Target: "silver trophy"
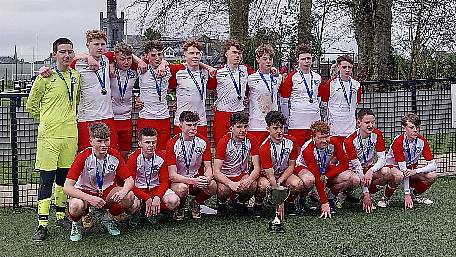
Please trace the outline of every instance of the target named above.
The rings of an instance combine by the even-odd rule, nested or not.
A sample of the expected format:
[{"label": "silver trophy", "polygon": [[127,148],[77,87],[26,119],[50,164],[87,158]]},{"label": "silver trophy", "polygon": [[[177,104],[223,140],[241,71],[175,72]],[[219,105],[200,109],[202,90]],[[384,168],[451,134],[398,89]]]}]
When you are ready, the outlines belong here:
[{"label": "silver trophy", "polygon": [[268,231],[274,233],[284,233],[285,231],[283,221],[283,216],[280,216],[279,207],[279,206],[283,204],[284,202],[288,197],[290,193],[290,192],[289,188],[283,186],[277,185],[279,186],[271,186],[267,188],[267,196],[270,202],[275,205],[276,209],[276,213],[275,217],[271,222],[270,220]]}]

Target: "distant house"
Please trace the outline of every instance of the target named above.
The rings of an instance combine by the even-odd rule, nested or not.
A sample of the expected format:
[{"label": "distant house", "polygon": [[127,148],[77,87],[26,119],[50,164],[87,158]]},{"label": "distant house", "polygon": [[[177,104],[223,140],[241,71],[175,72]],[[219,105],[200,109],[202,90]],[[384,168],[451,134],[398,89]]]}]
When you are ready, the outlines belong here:
[{"label": "distant house", "polygon": [[0,64],[11,64],[15,63],[15,59],[9,56],[0,56]]}]

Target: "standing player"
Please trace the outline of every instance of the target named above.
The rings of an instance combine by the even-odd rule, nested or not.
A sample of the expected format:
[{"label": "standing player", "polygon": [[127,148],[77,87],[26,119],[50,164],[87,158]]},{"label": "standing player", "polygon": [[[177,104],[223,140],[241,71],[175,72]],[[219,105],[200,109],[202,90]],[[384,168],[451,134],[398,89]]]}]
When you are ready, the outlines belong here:
[{"label": "standing player", "polygon": [[257,72],[248,76],[249,98],[249,134],[254,137],[260,144],[269,136],[269,132],[266,129],[265,115],[269,112],[278,110],[277,92],[282,82],[282,77],[280,74],[276,77],[273,76],[271,70],[275,53],[271,45],[261,45],[255,50],[256,60],[258,62],[259,68]]},{"label": "standing player", "polygon": [[359,185],[360,181],[357,175],[348,169],[349,165],[347,157],[342,145],[334,138],[330,136],[330,128],[324,121],[316,121],[311,126],[311,131],[312,139],[304,144],[303,149],[298,159],[298,167],[294,170],[303,181],[307,180],[309,173],[313,174],[316,188],[321,202],[321,213],[320,218],[326,219],[336,212],[333,200],[329,204],[325,189],[327,186],[336,197],[339,193],[348,189],[354,189]]},{"label": "standing player", "polygon": [[180,204],[175,213],[174,220],[180,220],[184,219],[184,206],[188,195],[191,194],[197,196],[191,201],[192,216],[195,220],[201,218],[200,206],[206,200],[216,193],[217,184],[212,178],[212,172],[210,146],[209,140],[201,135],[197,134],[197,128],[199,121],[198,114],[190,111],[182,111],[179,117],[179,124],[181,132],[173,137],[167,144],[167,162],[170,180],[172,181],[171,188],[180,198]]},{"label": "standing player", "polygon": [[[394,183],[392,180],[393,176],[390,176],[388,167],[384,167],[386,163],[385,152],[385,144],[382,133],[380,130],[375,127],[375,116],[371,109],[361,109],[357,114],[357,121],[358,129],[346,138],[344,142],[344,146],[351,165],[351,169],[357,173],[361,181],[363,189],[363,197],[362,204],[363,210],[367,213],[371,213],[373,206],[371,197],[371,193],[376,193],[378,190],[378,186],[382,186]],[[377,161],[374,163],[375,156],[377,157]]]},{"label": "standing player", "polygon": [[173,191],[169,189],[169,177],[164,155],[161,151],[156,151],[157,141],[157,131],[152,128],[142,128],[139,132],[138,144],[139,148],[129,156],[127,165],[130,172],[135,178],[135,185],[132,190],[137,197],[136,201],[141,201],[141,204],[137,203],[138,206],[141,206],[140,214],[148,217],[159,214],[163,210],[174,210],[179,204],[179,197]]},{"label": "standing player", "polygon": [[51,205],[52,186],[55,185],[56,225],[69,229],[71,226],[69,220],[65,218],[65,213],[67,198],[63,191],[63,187],[66,176],[76,154],[77,144],[76,105],[79,97],[80,81],[79,73],[69,67],[74,55],[73,44],[68,38],[60,38],[53,42],[53,57],[56,63],[51,76],[46,78],[39,75],[35,80],[27,100],[26,109],[39,124],[35,167],[40,173],[40,185],[38,191],[38,227],[32,238],[33,241],[42,241],[46,238],[49,212]]},{"label": "standing player", "polygon": [[[259,155],[259,146],[256,139],[247,134],[248,123],[249,121],[247,115],[242,112],[236,112],[231,115],[230,120],[230,128],[231,132],[222,137],[218,143],[216,148],[216,152],[214,162],[214,177],[217,182],[218,212],[223,216],[226,212],[227,208],[226,204],[229,199],[233,200],[238,195],[238,200],[242,209],[246,210],[246,203],[254,194],[257,187],[257,180],[260,174]],[[253,170],[249,175],[249,155],[251,156],[253,165]]]},{"label": "standing player", "polygon": [[[279,111],[272,111],[267,114],[265,118],[269,135],[270,133],[268,140],[264,141],[260,148],[260,161],[262,170],[262,174],[258,180],[258,187],[255,196],[255,200],[257,204],[260,204],[266,195],[266,187],[273,186],[282,185],[290,188],[290,195],[287,200],[285,207],[288,214],[294,214],[296,210],[294,203],[295,198],[304,190],[304,183],[297,175],[293,174],[295,168],[298,151],[294,138],[284,134],[285,118]],[[306,184],[308,192],[313,186],[313,184]]]},{"label": "standing player", "polygon": [[[101,209],[108,209],[110,214],[115,216],[127,211],[134,214],[137,210],[138,206],[134,205],[134,194],[130,191],[134,185],[134,180],[128,171],[123,159],[118,151],[110,148],[110,131],[106,124],[102,123],[92,123],[89,128],[91,147],[86,149],[78,154],[69,171],[64,187],[65,193],[70,197],[69,204],[69,215],[73,222],[70,237],[70,241],[79,241],[82,237],[80,226],[80,220],[84,213],[87,213],[89,205]],[[106,228],[109,234],[115,236],[120,234],[111,217],[108,213],[104,213],[102,217],[102,223]]]},{"label": "standing player", "polygon": [[361,90],[360,83],[352,78],[353,62],[352,58],[346,55],[337,57],[336,61],[338,69],[338,76],[322,85],[320,90],[321,99],[323,103],[326,117],[325,117],[331,129],[331,133],[332,137],[338,140],[342,145],[345,138],[353,132],[356,128],[355,112],[361,97]]},{"label": "standing player", "polygon": [[131,117],[132,107],[132,90],[137,77],[137,72],[132,68],[133,58],[133,48],[125,43],[121,42],[116,44],[114,51],[114,56],[115,60],[114,67],[114,77],[110,79],[112,102],[112,106],[114,117],[114,122],[116,129],[113,133],[117,133],[118,142],[120,151],[124,160],[127,160],[128,154],[131,150],[132,146],[132,135],[133,125]]},{"label": "standing player", "polygon": [[289,134],[296,138],[296,145],[299,149],[306,141],[310,140],[310,127],[313,122],[321,119],[320,112],[320,105],[319,88],[321,81],[320,75],[312,71],[312,50],[307,44],[301,44],[294,50],[299,64],[297,69],[293,71],[287,76],[279,90],[282,97],[289,101],[285,101],[285,104],[281,106],[284,111],[288,110],[288,105],[290,102],[288,135]]},{"label": "standing player", "polygon": [[200,135],[207,137],[206,101],[206,88],[209,75],[208,71],[200,68],[201,52],[203,47],[201,43],[195,40],[187,40],[183,45],[185,64],[170,64],[169,67],[172,75],[169,82],[169,88],[176,89],[177,109],[175,113],[174,124],[174,135],[180,134],[179,117],[183,111],[189,111],[197,113],[200,119],[197,130]]},{"label": "standing player", "polygon": [[213,133],[215,146],[216,144],[225,134],[229,132],[230,125],[229,120],[232,113],[245,110],[244,104],[248,72],[246,65],[240,65],[244,48],[244,47],[240,42],[234,39],[230,39],[225,42],[223,49],[225,65],[218,69],[215,77],[211,77],[208,82],[208,89],[212,90],[217,89],[217,99],[214,103],[215,110],[214,110]]},{"label": "standing player", "polygon": [[[420,195],[430,188],[437,178],[436,170],[437,165],[434,159],[429,145],[426,139],[418,132],[420,127],[420,120],[419,116],[413,113],[408,113],[401,119],[401,123],[404,133],[395,137],[392,143],[386,158],[386,164],[390,167],[392,175],[397,179],[403,179],[404,193],[404,200],[405,208],[413,208],[413,202],[428,204],[433,204],[431,200]],[[391,197],[395,191],[395,187],[385,187],[385,195],[378,204],[379,207],[386,207],[389,203]],[[422,155],[428,164],[418,169],[418,161]]]},{"label": "standing player", "polygon": [[87,61],[79,60],[72,63],[73,67],[81,73],[81,97],[78,109],[78,151],[81,151],[90,146],[89,139],[88,126],[94,122],[103,122],[109,127],[111,132],[110,143],[111,147],[118,149],[117,133],[115,132],[114,115],[112,107],[110,79],[109,78],[109,61],[107,57],[103,55],[105,51],[107,37],[105,32],[98,30],[89,30],[86,35],[87,41],[87,46],[90,56],[99,61],[100,65],[98,70],[94,71],[90,69]]},{"label": "standing player", "polygon": [[147,41],[144,46],[145,55],[149,63],[148,70],[147,72],[139,76],[140,96],[144,106],[140,111],[137,123],[138,130],[148,127],[149,128],[154,128],[157,132],[157,150],[166,151],[166,145],[170,137],[170,129],[169,110],[166,97],[168,90],[169,81],[171,74],[169,68],[166,68],[166,74],[163,76],[158,76],[158,69],[163,60],[163,45],[160,41]]}]

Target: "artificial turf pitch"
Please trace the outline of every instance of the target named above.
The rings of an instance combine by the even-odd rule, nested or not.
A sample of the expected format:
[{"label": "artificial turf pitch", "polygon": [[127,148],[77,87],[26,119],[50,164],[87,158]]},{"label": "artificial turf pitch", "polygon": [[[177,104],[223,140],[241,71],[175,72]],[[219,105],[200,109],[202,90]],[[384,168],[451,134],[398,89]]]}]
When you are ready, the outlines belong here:
[{"label": "artificial turf pitch", "polygon": [[348,204],[330,220],[319,220],[316,213],[304,216],[286,217],[286,234],[271,234],[267,232],[267,222],[272,219],[271,213],[261,218],[246,216],[224,218],[213,216],[206,216],[196,221],[186,217],[185,221],[177,223],[169,218],[162,219],[160,224],[136,228],[132,228],[127,224],[120,224],[121,235],[117,237],[109,236],[97,222],[91,231],[84,234],[82,241],[74,243],[69,241],[69,233],[53,226],[53,219],[51,219],[47,241],[40,243],[35,243],[30,240],[36,225],[36,214],[30,211],[14,211],[10,209],[0,209],[0,256],[59,256],[63,257],[76,256],[249,256],[456,256],[456,227],[455,223],[456,211],[455,198],[456,178],[440,178],[426,195],[435,201],[431,206],[418,205],[412,210],[404,211],[401,192],[396,193],[393,205],[384,210],[379,208],[369,215],[359,212],[356,206]]}]

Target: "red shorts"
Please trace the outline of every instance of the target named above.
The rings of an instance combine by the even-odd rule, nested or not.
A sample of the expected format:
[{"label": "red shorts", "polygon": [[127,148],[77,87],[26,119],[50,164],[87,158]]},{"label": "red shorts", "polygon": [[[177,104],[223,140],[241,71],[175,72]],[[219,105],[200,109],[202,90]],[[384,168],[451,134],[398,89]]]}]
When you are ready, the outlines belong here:
[{"label": "red shorts", "polygon": [[[126,208],[119,204],[120,203],[111,202],[109,203],[104,205],[103,208],[108,210],[111,214],[115,216],[120,214],[126,211]],[[119,185],[113,184],[106,188],[103,192],[101,198],[106,201],[108,200],[107,198],[109,194],[112,190],[113,189]],[[95,196],[99,196],[98,193],[90,192],[92,191],[82,190],[84,192],[91,195]],[[88,212],[88,207],[85,212],[86,215]],[[71,218],[74,220],[75,216]],[[72,216],[71,213],[70,216]],[[76,219],[78,219],[77,216]]]},{"label": "red shorts", "polygon": [[269,137],[269,132],[267,131],[248,131],[248,134],[255,138],[260,145]]},{"label": "red shorts", "polygon": [[[197,132],[198,134],[203,136],[207,138],[208,130],[207,131],[207,126],[198,126],[197,128]],[[181,131],[181,130],[179,126],[178,125],[174,125],[173,131],[174,133],[174,135],[176,135],[182,132]]]},{"label": "red shorts", "polygon": [[132,138],[133,134],[132,132],[133,128],[133,124],[131,119],[127,119],[129,120],[114,120],[115,125],[118,139],[119,150],[122,151],[130,151],[132,148]]},{"label": "red shorts", "polygon": [[161,119],[150,119],[138,118],[137,123],[137,128],[138,134],[139,136],[139,131],[143,128],[149,127],[150,128],[154,128],[157,132],[157,149],[164,151],[166,150],[166,145],[170,138],[170,120],[169,118]]},{"label": "red shorts", "polygon": [[110,147],[116,149],[118,149],[118,140],[117,136],[115,123],[113,118],[109,118],[111,119],[104,119],[96,121],[91,121],[79,122],[77,123],[78,133],[78,152],[79,152],[91,146],[89,140],[89,127],[92,123],[99,122],[105,123],[109,128],[110,130]]},{"label": "red shorts", "polygon": [[311,139],[311,130],[309,129],[289,129],[288,132],[288,134],[292,136],[296,139],[296,143],[295,141],[297,147],[300,148],[304,145],[304,143]]},{"label": "red shorts", "polygon": [[230,131],[230,117],[232,113],[232,112],[219,111],[215,111],[214,113],[213,128],[213,132],[214,144],[217,145],[218,141],[226,134]]}]

